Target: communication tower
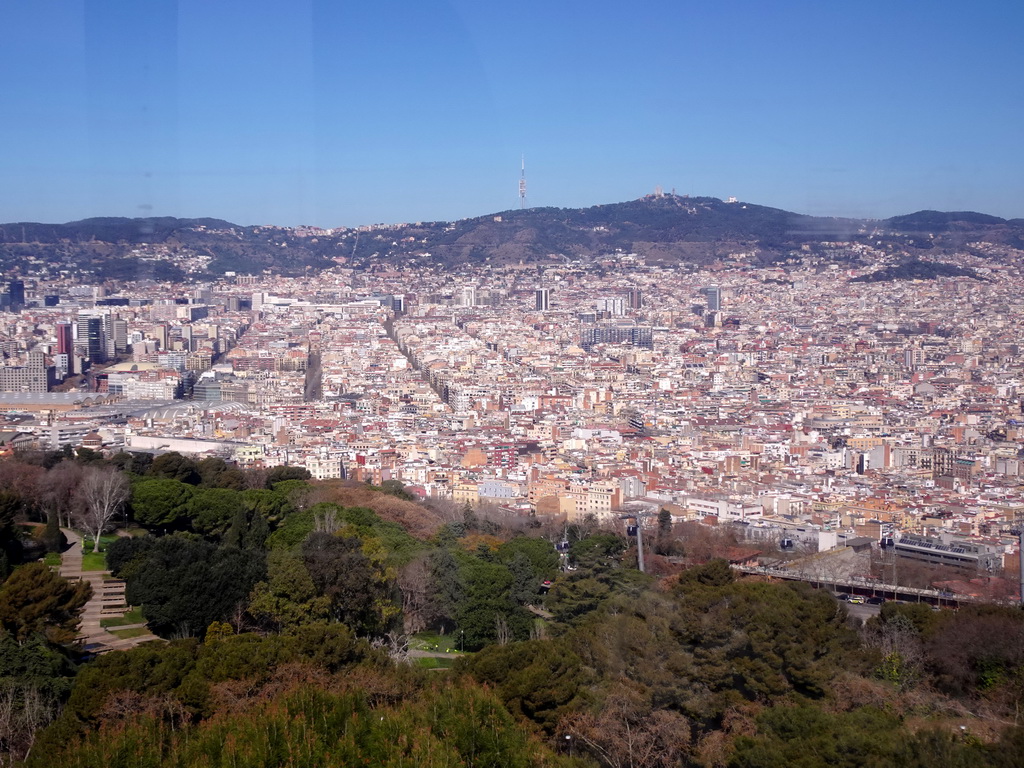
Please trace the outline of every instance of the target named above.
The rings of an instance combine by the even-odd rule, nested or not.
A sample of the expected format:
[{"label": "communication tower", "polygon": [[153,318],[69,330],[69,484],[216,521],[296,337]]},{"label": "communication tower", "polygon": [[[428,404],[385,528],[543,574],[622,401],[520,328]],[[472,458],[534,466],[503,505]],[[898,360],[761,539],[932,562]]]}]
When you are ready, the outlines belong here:
[{"label": "communication tower", "polygon": [[521,172],[521,177],[519,183],[519,187],[520,209],[525,209],[526,205],[526,189],[525,166],[525,156],[522,157]]}]

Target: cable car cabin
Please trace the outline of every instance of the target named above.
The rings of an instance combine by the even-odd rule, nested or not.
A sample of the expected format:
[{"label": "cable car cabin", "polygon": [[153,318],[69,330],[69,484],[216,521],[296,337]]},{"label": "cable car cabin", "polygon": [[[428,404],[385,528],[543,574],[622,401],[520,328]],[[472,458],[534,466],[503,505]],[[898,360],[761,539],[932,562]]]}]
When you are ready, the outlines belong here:
[{"label": "cable car cabin", "polygon": [[638,527],[635,525],[629,525],[626,530],[628,536],[634,537],[637,535]]},{"label": "cable car cabin", "polygon": [[794,545],[794,540],[787,538],[785,538],[780,541],[780,549],[785,550],[789,550],[793,549]]}]

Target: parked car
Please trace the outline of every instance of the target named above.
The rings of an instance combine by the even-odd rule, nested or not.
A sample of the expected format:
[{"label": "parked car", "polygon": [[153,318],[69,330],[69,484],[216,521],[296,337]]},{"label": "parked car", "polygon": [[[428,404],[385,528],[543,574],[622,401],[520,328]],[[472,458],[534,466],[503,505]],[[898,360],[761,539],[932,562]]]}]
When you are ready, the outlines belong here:
[{"label": "parked car", "polygon": [[851,595],[848,601],[852,604],[864,604],[866,601],[864,597],[859,595]]},{"label": "parked car", "polygon": [[885,602],[885,598],[880,596],[872,596],[867,598],[866,603],[870,605],[881,605]]},{"label": "parked car", "polygon": [[847,593],[840,593],[836,596],[838,600],[843,601],[849,601],[851,596]]}]

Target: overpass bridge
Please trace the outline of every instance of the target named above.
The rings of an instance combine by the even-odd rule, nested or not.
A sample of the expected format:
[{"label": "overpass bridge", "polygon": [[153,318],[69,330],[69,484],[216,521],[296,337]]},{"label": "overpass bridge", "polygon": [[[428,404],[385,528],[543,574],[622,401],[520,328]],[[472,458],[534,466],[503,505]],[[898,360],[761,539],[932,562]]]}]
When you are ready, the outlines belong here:
[{"label": "overpass bridge", "polygon": [[997,601],[987,600],[964,595],[958,595],[933,589],[922,589],[885,583],[880,580],[860,576],[840,575],[801,572],[784,566],[762,566],[732,565],[733,570],[746,575],[755,575],[781,580],[806,582],[817,588],[826,588],[834,592],[844,592],[868,597],[879,596],[891,600],[926,603],[941,607],[955,608],[966,603],[977,603],[996,602],[1012,605],[1018,604],[1015,600]]}]

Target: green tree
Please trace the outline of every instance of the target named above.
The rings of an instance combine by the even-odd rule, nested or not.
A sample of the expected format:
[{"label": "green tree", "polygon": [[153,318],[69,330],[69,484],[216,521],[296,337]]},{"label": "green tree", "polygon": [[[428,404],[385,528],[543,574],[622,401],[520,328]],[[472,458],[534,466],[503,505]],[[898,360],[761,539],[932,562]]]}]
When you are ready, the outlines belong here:
[{"label": "green tree", "polygon": [[449,631],[455,627],[458,608],[465,596],[465,587],[460,574],[460,565],[449,548],[439,550],[432,554],[429,561],[430,583],[428,590],[429,598],[428,602],[432,609],[429,613],[435,616],[443,630]]},{"label": "green tree", "polygon": [[16,570],[0,587],[0,625],[21,644],[35,633],[42,634],[50,643],[65,644],[74,640],[80,618],[79,614],[93,592],[87,582],[72,583],[54,573],[44,563],[30,563]]},{"label": "green tree", "polygon": [[62,552],[66,544],[66,538],[60,529],[56,510],[50,509],[47,514],[47,520],[42,539],[47,551],[51,553],[57,553]]},{"label": "green tree", "polygon": [[569,554],[570,559],[581,567],[585,568],[602,567],[611,567],[626,548],[626,542],[617,535],[602,532],[590,535],[573,543],[570,547]]},{"label": "green tree", "polygon": [[509,589],[509,595],[514,602],[520,605],[525,605],[533,603],[538,599],[541,581],[533,565],[527,555],[522,552],[517,552],[513,558],[506,566],[512,577]]},{"label": "green tree", "polygon": [[396,608],[391,601],[393,582],[380,560],[376,562],[366,552],[363,540],[353,535],[333,535],[321,532],[312,532],[303,543],[301,549],[303,560],[318,593],[328,598],[332,617],[359,633],[373,633],[383,631],[389,618],[395,614]]},{"label": "green tree", "polygon": [[143,612],[153,632],[163,637],[201,635],[212,622],[228,620],[238,607],[244,605],[255,584],[266,577],[266,563],[262,553],[242,550],[231,547],[218,547],[205,541],[176,534],[158,538],[139,550],[129,562],[127,572],[116,572],[126,578],[126,598],[130,604],[143,605]]},{"label": "green tree", "polygon": [[537,579],[542,580],[554,578],[558,571],[559,563],[559,556],[553,545],[545,539],[522,536],[517,536],[498,547],[497,555],[500,562],[510,564],[520,554],[527,558]]},{"label": "green tree", "polygon": [[240,512],[244,514],[240,494],[236,491],[218,487],[200,487],[195,489],[189,502],[188,516],[194,530],[207,536],[219,537],[224,535],[235,516]]},{"label": "green tree", "polygon": [[464,595],[455,607],[455,620],[464,637],[466,648],[477,649],[498,639],[498,626],[506,626],[512,639],[528,639],[531,622],[530,615],[513,601],[510,594],[513,578],[508,568],[499,563],[487,562],[474,557],[464,556],[460,563],[459,575]]},{"label": "green tree", "polygon": [[132,507],[136,522],[150,528],[158,528],[173,527],[186,521],[194,493],[194,487],[181,481],[168,478],[143,479],[135,483],[132,489]]},{"label": "green tree", "polygon": [[245,473],[236,467],[229,464],[219,457],[207,457],[198,462],[197,467],[201,480],[201,485],[205,487],[235,490],[242,490],[246,489]]},{"label": "green tree", "polygon": [[278,630],[285,630],[329,618],[331,606],[329,597],[319,594],[301,556],[298,552],[277,549],[268,554],[268,579],[256,584],[250,597],[249,611],[255,618],[268,624]]},{"label": "green tree", "polygon": [[266,489],[273,489],[276,484],[284,481],[293,480],[305,481],[311,479],[310,471],[303,467],[283,466],[276,466],[269,470],[266,477]]},{"label": "green tree", "polygon": [[467,671],[477,680],[497,687],[498,693],[508,708],[540,725],[549,733],[554,732],[558,721],[580,704],[586,686],[592,682],[592,677],[565,639],[533,640],[505,645],[489,645],[477,653],[460,660],[459,668]]},{"label": "green tree", "polygon": [[154,477],[174,479],[192,485],[198,485],[201,480],[201,476],[197,468],[196,462],[176,452],[169,452],[155,458],[150,467],[150,475]]}]

